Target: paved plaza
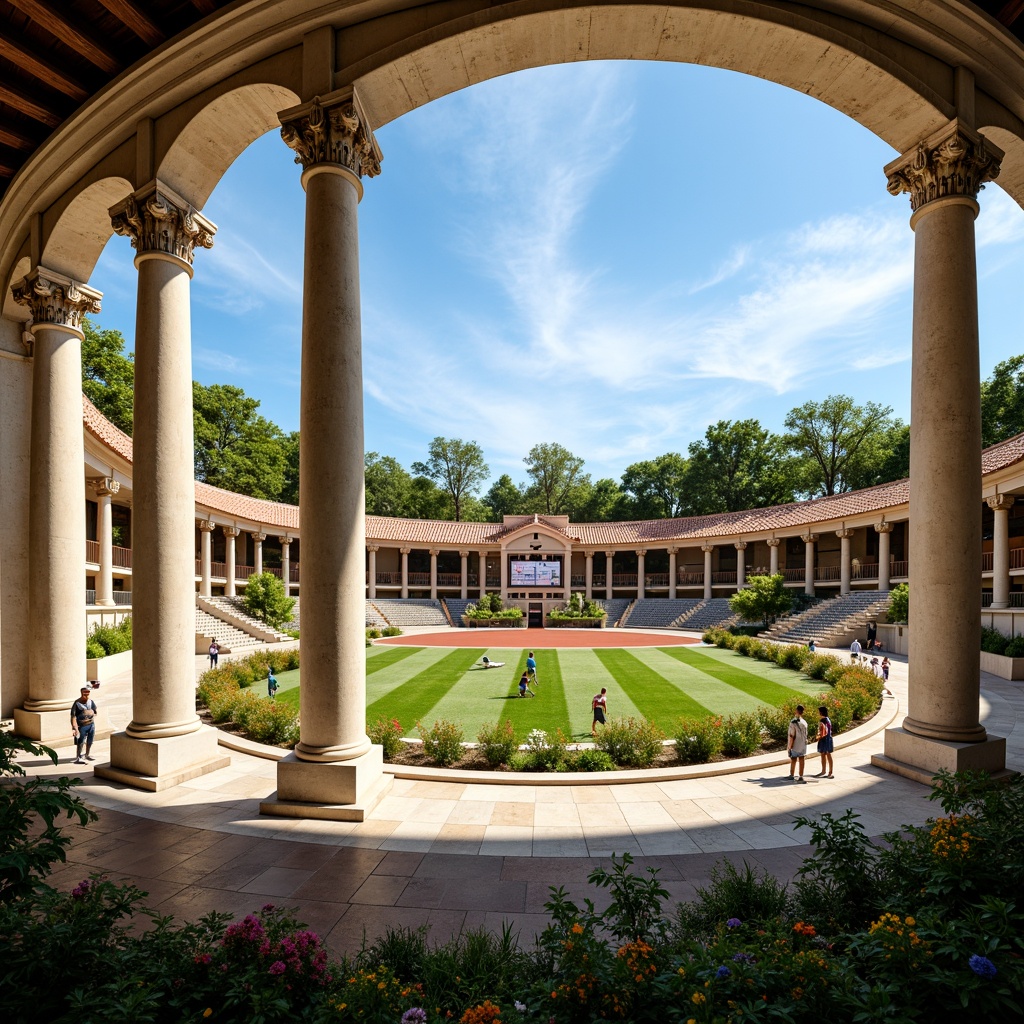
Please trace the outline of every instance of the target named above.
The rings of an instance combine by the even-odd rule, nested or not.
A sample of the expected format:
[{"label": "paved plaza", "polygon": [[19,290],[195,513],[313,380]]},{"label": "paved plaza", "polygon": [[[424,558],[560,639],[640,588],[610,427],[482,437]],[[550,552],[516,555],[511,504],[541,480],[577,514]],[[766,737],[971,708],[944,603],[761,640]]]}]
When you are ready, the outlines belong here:
[{"label": "paved plaza", "polygon": [[[902,719],[906,706],[906,662],[896,658],[890,682],[895,698],[886,700],[875,723],[838,738],[834,780],[815,779],[818,757],[808,757],[806,784],[791,783],[777,753],[746,759],[738,771],[708,776],[698,768],[599,775],[588,785],[507,784],[493,781],[491,773],[447,773],[447,779],[397,777],[390,792],[364,823],[350,823],[259,817],[258,805],[276,789],[276,761],[232,749],[230,766],[160,793],[147,793],[95,778],[90,768],[70,763],[73,755],[63,748],[59,766],[23,761],[33,774],[83,776],[82,794],[101,818],[86,829],[71,828],[75,840],[67,861],[53,876],[54,885],[71,886],[93,871],[135,883],[148,892],[147,906],[185,920],[215,909],[241,915],[268,902],[296,907],[299,916],[339,951],[352,952],[390,927],[426,927],[436,941],[473,926],[497,929],[508,920],[527,940],[547,923],[543,909],[551,885],[563,885],[576,899],[588,894],[600,906],[607,893],[586,885],[587,874],[614,853],[630,852],[639,868],[656,867],[673,900],[688,900],[724,856],[790,879],[811,849],[803,843],[807,830],[793,830],[795,818],[855,810],[872,837],[936,814],[927,787],[871,766],[870,757],[882,750],[881,726]],[[1007,737],[1007,766],[1024,769],[1024,684],[982,676],[982,721],[990,733]],[[96,696],[109,725],[121,729],[130,719],[131,677],[127,675],[104,682]],[[105,762],[109,742],[96,746],[97,764]]]}]

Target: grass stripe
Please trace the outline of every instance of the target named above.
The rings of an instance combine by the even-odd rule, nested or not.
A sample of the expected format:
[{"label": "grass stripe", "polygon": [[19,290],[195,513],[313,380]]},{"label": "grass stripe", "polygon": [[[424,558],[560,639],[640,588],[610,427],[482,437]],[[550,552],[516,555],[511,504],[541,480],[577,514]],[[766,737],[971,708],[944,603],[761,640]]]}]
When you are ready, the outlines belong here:
[{"label": "grass stripe", "polygon": [[[544,651],[538,661],[538,683],[530,686],[538,697],[521,699],[517,697],[506,702],[496,718],[511,720],[521,741],[532,729],[540,729],[548,733],[560,728],[568,737],[571,727],[558,651]],[[525,668],[526,652],[522,653],[514,679],[517,693],[518,680]]]},{"label": "grass stripe", "polygon": [[482,655],[482,649],[458,649],[447,654],[394,689],[370,703],[367,708],[367,720],[371,722],[382,716],[399,719],[408,732],[410,724],[418,720],[430,720],[430,713],[433,708]]},{"label": "grass stripe", "polygon": [[674,721],[678,716],[693,717],[703,717],[710,714],[711,710],[688,695],[642,662],[629,651],[611,649],[595,651],[600,660],[617,680],[639,710],[647,719],[661,723]]},{"label": "grass stripe", "polygon": [[719,681],[751,695],[764,704],[779,706],[789,699],[805,697],[804,692],[764,678],[747,671],[739,665],[724,663],[700,653],[692,652],[683,648],[668,648],[664,651],[671,657]]},{"label": "grass stripe", "polygon": [[411,656],[387,666],[372,675],[367,676],[366,695],[367,705],[372,703],[386,694],[397,689],[415,676],[441,661],[449,651],[437,648],[417,648]]},{"label": "grass stripe", "polygon": [[634,652],[638,659],[699,704],[713,710],[716,714],[729,715],[754,711],[764,702],[743,691],[731,686],[672,657],[663,649],[650,649]]},{"label": "grass stripe", "polygon": [[[367,650],[368,658],[366,668],[366,675],[368,676],[398,662],[424,649],[416,647],[400,647],[396,646],[387,649],[373,648]],[[382,651],[372,657],[368,657],[373,650]]]},{"label": "grass stripe", "polygon": [[640,712],[614,676],[608,670],[600,660],[593,649],[571,649],[558,652],[564,679],[564,686],[571,728],[575,737],[586,738],[590,736],[592,721],[591,699],[603,687],[608,690],[609,714],[619,717],[640,716]]}]

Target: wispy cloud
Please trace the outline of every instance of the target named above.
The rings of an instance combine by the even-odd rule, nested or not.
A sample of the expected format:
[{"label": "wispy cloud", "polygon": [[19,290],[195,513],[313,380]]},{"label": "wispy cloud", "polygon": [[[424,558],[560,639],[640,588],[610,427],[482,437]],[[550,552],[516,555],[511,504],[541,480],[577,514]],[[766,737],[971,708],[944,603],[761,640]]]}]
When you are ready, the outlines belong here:
[{"label": "wispy cloud", "polygon": [[203,256],[204,272],[197,279],[195,291],[197,301],[234,316],[243,316],[272,303],[285,302],[301,309],[302,282],[301,264],[298,273],[289,271],[266,241],[268,235],[252,224],[244,232],[225,232],[216,240],[213,248]]},{"label": "wispy cloud", "polygon": [[694,285],[688,290],[690,295],[712,288],[732,278],[747,264],[750,253],[749,243],[735,247],[729,257],[723,261],[709,278]]}]

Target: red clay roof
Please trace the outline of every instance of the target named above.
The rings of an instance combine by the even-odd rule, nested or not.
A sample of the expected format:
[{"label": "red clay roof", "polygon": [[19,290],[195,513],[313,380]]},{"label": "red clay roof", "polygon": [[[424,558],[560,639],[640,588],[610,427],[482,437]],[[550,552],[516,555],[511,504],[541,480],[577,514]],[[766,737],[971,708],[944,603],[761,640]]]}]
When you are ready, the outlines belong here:
[{"label": "red clay roof", "polygon": [[[566,516],[510,516],[503,524],[399,519],[376,516],[366,516],[366,541],[407,542],[411,545],[440,545],[476,548],[499,545],[503,538],[530,523],[542,524],[587,547],[597,547],[743,535],[778,530],[794,530],[908,504],[910,482],[906,479],[842,494],[761,509],[675,519],[609,523],[570,524]],[[199,482],[195,483],[196,503],[217,512],[270,527],[291,530],[299,529],[299,507],[248,497]],[[88,432],[128,462],[132,462],[132,440],[112,423],[83,395],[84,426]],[[982,474],[990,474],[1024,461],[1024,433],[984,450],[982,454]]]}]

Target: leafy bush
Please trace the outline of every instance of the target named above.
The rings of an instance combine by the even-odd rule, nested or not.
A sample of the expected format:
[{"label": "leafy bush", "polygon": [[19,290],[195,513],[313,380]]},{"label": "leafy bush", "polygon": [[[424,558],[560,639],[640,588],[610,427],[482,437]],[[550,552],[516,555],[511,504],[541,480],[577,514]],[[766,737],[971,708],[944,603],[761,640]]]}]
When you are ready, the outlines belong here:
[{"label": "leafy bush", "polygon": [[524,746],[524,766],[540,770],[565,770],[568,739],[559,728],[553,734],[535,728],[527,735]]},{"label": "leafy bush", "polygon": [[616,764],[628,767],[646,767],[653,763],[662,752],[663,748],[664,732],[655,724],[645,719],[623,718],[611,719],[598,735],[596,746],[608,754]]},{"label": "leafy bush", "polygon": [[514,727],[511,721],[507,719],[503,722],[500,721],[492,725],[484,725],[480,730],[477,737],[480,749],[488,764],[494,767],[509,763],[518,746]]},{"label": "leafy bush", "polygon": [[418,722],[417,729],[423,744],[424,751],[434,762],[443,767],[457,763],[464,755],[462,744],[464,736],[461,726],[444,719],[439,719],[428,729]]},{"label": "leafy bush", "polygon": [[719,716],[706,716],[701,718],[693,719],[681,718],[677,723],[674,734],[677,756],[685,763],[692,764],[709,763],[722,753],[723,745],[723,719]]},{"label": "leafy bush", "polygon": [[728,920],[737,920],[749,926],[767,926],[788,912],[791,900],[787,887],[767,872],[759,872],[744,860],[742,870],[726,859],[711,869],[711,883],[706,887],[697,887],[694,901],[679,904],[676,913],[676,927],[680,935],[699,939],[713,935]]},{"label": "leafy bush", "polygon": [[406,745],[402,742],[403,730],[399,720],[381,717],[368,727],[367,733],[372,743],[383,746],[384,760],[393,761],[404,749]]},{"label": "leafy bush", "polygon": [[762,741],[761,725],[756,714],[752,713],[742,713],[725,719],[722,730],[722,740],[724,753],[730,756],[746,757],[751,755],[760,748]]},{"label": "leafy bush", "polygon": [[86,656],[87,660],[99,659],[105,657],[107,653],[100,643],[91,637],[86,640]]},{"label": "leafy bush", "polygon": [[1024,657],[1024,635],[1018,634],[1009,640],[1004,651],[1004,655],[1008,657]]},{"label": "leafy bush", "polygon": [[584,772],[599,772],[615,770],[615,764],[611,758],[605,751],[587,748],[575,752],[569,756],[568,763],[570,770]]},{"label": "leafy bush", "polygon": [[272,629],[278,628],[290,621],[295,604],[295,599],[288,597],[282,580],[272,573],[264,572],[249,577],[246,583],[243,600],[247,612],[265,623]]},{"label": "leafy bush", "polygon": [[294,712],[288,705],[266,699],[252,690],[245,690],[240,693],[231,710],[231,719],[256,741],[269,744],[294,746],[299,737],[298,719]]},{"label": "leafy bush", "polygon": [[809,660],[814,656],[807,647],[793,644],[777,647],[775,653],[775,662],[782,668],[798,671],[803,671]]},{"label": "leafy bush", "polygon": [[[130,615],[115,626],[107,626],[99,625],[94,628],[87,641],[87,657],[102,657],[124,652],[132,649],[132,623]],[[88,653],[90,649],[95,650],[98,645],[102,652],[97,655]]]},{"label": "leafy bush", "polygon": [[398,626],[390,625],[381,630],[381,637],[393,637],[402,635],[402,631]]},{"label": "leafy bush", "polygon": [[713,645],[722,648],[731,648],[735,640],[735,636],[727,630],[717,627],[711,627],[702,634],[702,642],[706,644]]},{"label": "leafy bush", "polygon": [[774,707],[762,705],[758,708],[756,713],[760,727],[774,744],[785,744],[788,739],[788,732],[789,724],[793,717],[795,710],[795,701],[793,701],[794,707],[791,711],[787,706],[779,707]]},{"label": "leafy bush", "polygon": [[905,624],[909,622],[909,584],[900,584],[890,590],[890,602],[887,614],[888,621],[894,623],[901,623]]},{"label": "leafy bush", "polygon": [[595,601],[590,599],[585,599],[578,593],[573,593],[564,607],[551,610],[547,616],[550,620],[557,621],[580,619],[601,619],[606,618],[608,612]]},{"label": "leafy bush", "polygon": [[991,628],[983,627],[981,631],[981,650],[984,652],[999,655],[1004,655],[1010,639],[997,630]]},{"label": "leafy bush", "polygon": [[806,659],[803,668],[804,673],[812,679],[824,680],[826,674],[832,666],[840,664],[840,659],[833,655],[815,653]]},{"label": "leafy bush", "polygon": [[365,634],[367,640],[372,640],[379,639],[382,634],[380,629],[375,627],[366,627]]}]

